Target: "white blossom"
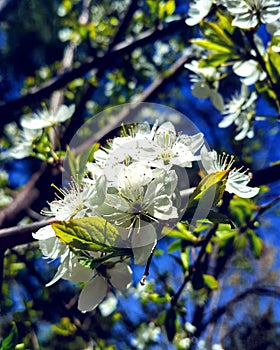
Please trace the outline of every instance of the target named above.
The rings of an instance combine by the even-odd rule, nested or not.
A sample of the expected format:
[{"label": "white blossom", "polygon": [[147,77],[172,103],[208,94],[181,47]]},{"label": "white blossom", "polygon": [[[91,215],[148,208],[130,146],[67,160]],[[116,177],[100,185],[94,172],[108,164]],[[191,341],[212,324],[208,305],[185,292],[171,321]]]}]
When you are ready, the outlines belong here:
[{"label": "white blossom", "polygon": [[214,67],[199,67],[199,62],[194,60],[189,64],[185,64],[185,67],[196,74],[190,76],[190,80],[194,83],[192,87],[192,94],[197,97],[202,98],[209,98],[215,107],[216,108],[221,111],[223,110],[224,106],[222,95],[218,92],[219,80],[221,76],[221,72]]},{"label": "white blossom", "polygon": [[[234,63],[233,68],[234,73],[239,76],[242,83],[246,85],[250,85],[254,84],[258,81],[263,81],[267,76],[266,72],[262,70],[262,69],[259,64],[257,58],[253,59],[255,58],[249,59],[245,58],[244,60],[240,60]],[[261,56],[265,54],[265,48],[261,39],[261,38],[256,35],[254,35],[254,40],[257,48]],[[257,55],[254,49],[250,50],[250,55],[254,57]]]},{"label": "white blossom", "polygon": [[131,243],[134,255],[135,263],[140,264],[144,264],[148,258],[152,250],[156,243],[157,236],[156,231],[153,225],[161,220],[165,221],[178,218],[178,213],[177,209],[173,204],[172,197],[177,184],[177,175],[173,169],[167,174],[165,170],[152,171],[151,168],[140,163],[134,163],[124,168],[119,177],[117,192],[108,194],[103,205],[97,210],[102,216],[117,226],[124,239],[131,239]]},{"label": "white blossom", "polygon": [[161,333],[161,329],[152,322],[151,321],[148,325],[144,324],[138,329],[136,336],[137,337],[132,340],[132,346],[138,350],[143,350],[147,348],[147,344],[152,341],[156,341]]},{"label": "white blossom", "polygon": [[28,157],[34,152],[34,142],[35,140],[40,138],[42,134],[42,130],[32,130],[25,128],[23,128],[14,138],[13,142],[14,144],[11,148],[2,154],[1,153],[1,158],[5,158],[5,159],[9,158],[20,159]]},{"label": "white blossom", "polygon": [[224,117],[222,121],[219,123],[219,127],[224,128],[229,126],[234,123],[237,127],[238,134],[235,136],[235,140],[239,141],[246,137],[251,138],[254,136],[254,132],[252,128],[252,119],[255,114],[255,102],[257,98],[257,94],[254,90],[251,94],[247,86],[243,84],[241,88],[240,94],[236,93],[232,96],[230,101],[226,104],[223,113]]},{"label": "white blossom", "polygon": [[247,29],[252,28],[257,26],[261,23],[271,23],[278,20],[280,17],[280,4],[278,0],[225,0],[225,5],[230,13],[234,16],[232,23],[232,25],[243,29]]},{"label": "white blossom", "polygon": [[230,156],[225,154],[221,155],[217,155],[217,152],[215,151],[208,152],[205,146],[201,152],[201,160],[203,165],[205,169],[208,174],[222,171],[226,170],[230,171],[228,177],[226,184],[226,192],[233,193],[242,198],[250,198],[255,196],[259,193],[259,188],[255,187],[251,187],[247,186],[250,180],[250,176],[247,174],[248,170],[243,171],[242,167],[238,169],[232,167],[235,161],[233,156]]},{"label": "white blossom", "polygon": [[42,211],[43,214],[50,216],[54,216],[56,220],[68,220],[72,218],[81,218],[87,216],[92,216],[96,215],[96,210],[100,204],[102,204],[105,198],[106,188],[106,183],[105,178],[102,174],[94,179],[87,179],[80,185],[73,181],[69,183],[68,187],[61,189],[57,188],[56,199],[49,203],[50,211]]},{"label": "white blossom", "polygon": [[188,17],[186,20],[186,24],[190,26],[193,26],[197,24],[207,16],[211,8],[213,1],[214,0],[194,0],[194,1],[190,3],[190,5],[188,13]]},{"label": "white blossom", "polygon": [[174,125],[170,122],[166,122],[159,126],[156,122],[152,128],[148,123],[141,123],[137,125],[129,130],[130,134],[122,137],[117,137],[110,141],[108,148],[99,149],[94,155],[96,164],[102,168],[108,182],[114,185],[119,177],[120,172],[124,169],[125,165],[135,162],[140,162],[149,166],[169,170],[175,165],[182,167],[191,167],[193,161],[197,160],[196,152],[202,147],[204,141],[203,134],[199,133],[194,135],[187,135],[181,134],[177,135]]},{"label": "white blossom", "polygon": [[68,107],[65,105],[61,105],[57,111],[49,111],[46,109],[38,113],[34,113],[33,115],[26,116],[21,119],[21,125],[25,128],[34,130],[41,129],[54,126],[60,123],[62,123],[69,119],[73,114],[75,110],[75,106],[73,105],[72,105]]}]

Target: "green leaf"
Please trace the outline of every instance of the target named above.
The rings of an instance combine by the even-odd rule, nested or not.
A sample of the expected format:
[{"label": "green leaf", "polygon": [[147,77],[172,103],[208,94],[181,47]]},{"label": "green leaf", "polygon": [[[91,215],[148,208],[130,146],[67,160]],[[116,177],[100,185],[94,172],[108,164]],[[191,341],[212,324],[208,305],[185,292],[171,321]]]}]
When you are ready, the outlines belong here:
[{"label": "green leaf", "polygon": [[190,250],[187,246],[184,251],[180,254],[183,270],[186,271],[189,269],[190,263]]},{"label": "green leaf", "polygon": [[228,224],[232,227],[230,228],[235,228],[235,226],[231,220],[225,215],[221,213],[210,210],[210,211],[207,217],[211,222],[219,224]]},{"label": "green leaf", "polygon": [[256,207],[255,203],[250,199],[242,198],[236,197],[238,198],[233,198],[230,202],[230,215],[233,219],[238,225],[238,226],[248,222],[253,218],[254,210],[255,212]]},{"label": "green leaf", "polygon": [[168,253],[170,253],[174,252],[178,250],[181,250],[181,240],[177,240],[173,242],[168,246]]},{"label": "green leaf", "polygon": [[8,336],[6,337],[2,340],[0,350],[14,350],[17,344],[18,338],[18,333],[16,325],[13,321],[12,323],[12,328]]},{"label": "green leaf", "polygon": [[176,319],[177,317],[176,312],[174,308],[171,308],[167,311],[164,324],[166,330],[167,336],[169,341],[173,341],[174,338],[176,333]]},{"label": "green leaf", "polygon": [[118,241],[120,237],[118,230],[112,225],[104,219],[99,217],[84,217],[86,218],[73,219],[66,221],[62,221],[53,223],[52,226],[54,230],[56,235],[61,241],[70,246],[79,249],[91,251],[100,251],[105,252],[116,251],[118,246]]},{"label": "green leaf", "polygon": [[261,254],[263,250],[263,243],[260,237],[252,230],[248,230],[247,233],[248,237],[249,235],[249,240],[252,252],[253,252],[254,256],[256,259],[260,258]]},{"label": "green leaf", "polygon": [[191,42],[192,43],[197,45],[201,47],[206,49],[215,51],[220,52],[227,53],[231,53],[231,49],[230,48],[225,46],[222,44],[218,44],[214,42],[209,41],[205,39],[192,39]]},{"label": "green leaf", "polygon": [[187,230],[184,224],[180,223],[178,223],[175,228],[175,229],[164,228],[162,232],[163,235],[168,235],[169,237],[180,238],[186,241],[193,242],[191,243],[195,243],[199,240],[198,239],[191,231]]},{"label": "green leaf", "polygon": [[234,44],[230,37],[228,36],[219,23],[209,22],[205,21],[200,25],[201,29],[204,34],[204,35],[208,40],[221,46],[226,46],[228,50],[232,51],[233,48],[234,50]]},{"label": "green leaf", "polygon": [[[228,177],[229,171],[224,171],[213,173],[206,176],[202,179],[195,190],[192,194],[190,198],[185,212],[183,218],[184,220],[188,220],[192,218],[198,206],[201,208],[209,208],[209,203],[212,208],[216,206],[221,199],[224,193],[227,179]],[[202,217],[197,218],[202,220]],[[206,215],[209,213],[202,213]]]},{"label": "green leaf", "polygon": [[216,290],[220,287],[219,286],[218,282],[215,277],[207,274],[203,274],[203,279],[206,286],[212,290]]},{"label": "green leaf", "polygon": [[210,67],[208,66],[218,67],[222,65],[226,62],[235,58],[237,59],[238,57],[237,55],[233,55],[230,51],[230,53],[226,53],[222,52],[223,53],[214,53],[210,54],[205,58],[201,60],[200,61],[199,66],[202,67]]},{"label": "green leaf", "polygon": [[162,2],[160,2],[159,7],[159,17],[161,20],[173,14],[175,10],[175,0],[168,0],[166,3]]}]

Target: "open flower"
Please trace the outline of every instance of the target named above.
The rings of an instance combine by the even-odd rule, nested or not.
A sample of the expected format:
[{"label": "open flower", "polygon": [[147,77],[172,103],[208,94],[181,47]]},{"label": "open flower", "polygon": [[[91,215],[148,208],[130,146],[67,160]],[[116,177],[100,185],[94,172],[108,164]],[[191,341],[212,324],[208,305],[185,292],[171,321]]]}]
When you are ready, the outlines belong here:
[{"label": "open flower", "polygon": [[34,142],[41,137],[43,131],[39,130],[32,130],[25,128],[24,128],[18,132],[20,133],[16,135],[13,140],[14,146],[1,155],[1,158],[9,158],[20,159],[28,157],[34,152]]},{"label": "open flower", "polygon": [[70,118],[73,114],[75,110],[75,106],[73,105],[72,105],[68,107],[65,105],[61,105],[57,111],[49,111],[46,109],[42,111],[37,114],[36,113],[31,116],[27,116],[23,117],[21,121],[21,125],[25,128],[31,129],[33,130],[42,129],[47,127],[51,127],[64,122]]},{"label": "open flower", "polygon": [[232,25],[240,28],[247,29],[255,27],[260,23],[271,23],[277,21],[280,17],[280,4],[278,0],[223,0],[224,4],[228,10],[234,17]]},{"label": "open flower", "polygon": [[237,93],[231,97],[231,99],[225,106],[223,113],[224,117],[222,121],[219,123],[219,127],[224,128],[228,127],[233,123],[237,126],[237,130],[238,134],[235,136],[235,140],[239,141],[246,137],[251,138],[254,136],[254,132],[252,128],[252,119],[255,114],[255,102],[257,98],[257,95],[255,91],[251,93],[250,92],[247,86],[243,84],[241,88],[240,94]]},{"label": "open flower", "polygon": [[106,296],[109,289],[111,285],[120,291],[124,291],[130,286],[132,273],[131,268],[127,264],[122,262],[118,262],[112,266],[108,265],[106,268],[106,265],[102,266],[102,272],[96,272],[94,277],[88,281],[82,290],[79,297],[78,304],[78,309],[83,312],[94,310],[102,301]]},{"label": "open flower", "polygon": [[193,61],[189,64],[185,64],[185,67],[196,74],[190,76],[190,80],[194,83],[192,87],[192,94],[199,98],[209,98],[215,107],[216,108],[221,111],[224,107],[222,95],[218,91],[219,84],[219,80],[222,73],[214,67],[199,67],[199,61]]},{"label": "open flower", "polygon": [[259,188],[246,186],[250,180],[250,175],[246,174],[248,170],[242,171],[242,168],[237,169],[232,167],[235,161],[233,156],[230,156],[225,154],[221,155],[217,155],[217,152],[215,151],[208,152],[204,146],[201,152],[201,160],[203,165],[205,169],[208,174],[222,171],[226,170],[230,170],[228,178],[226,184],[226,192],[233,193],[242,198],[250,198],[255,196],[259,193]]},{"label": "open flower", "polygon": [[[97,165],[101,167],[109,183],[114,186],[120,173],[126,165],[136,162],[140,162],[150,167],[158,168],[168,170],[174,166],[187,167],[191,167],[193,161],[198,159],[197,153],[204,143],[204,138],[202,133],[198,133],[194,135],[187,135],[181,134],[177,135],[174,125],[170,122],[166,122],[159,126],[156,122],[152,128],[148,123],[137,124],[135,128],[130,128],[130,135],[114,138],[109,144],[109,148],[104,148],[97,151],[94,156]],[[93,165],[88,165],[89,169]]]},{"label": "open flower", "polygon": [[144,264],[147,260],[157,240],[157,235],[153,224],[158,224],[161,220],[166,221],[173,219],[178,218],[178,213],[177,209],[173,204],[172,198],[177,184],[177,176],[174,170],[170,170],[168,174],[165,170],[153,170],[147,166],[140,163],[133,163],[125,168],[119,177],[117,191],[108,194],[103,205],[97,210],[102,216],[117,226],[124,239],[131,239],[131,243],[136,264]]},{"label": "open flower", "polygon": [[49,203],[50,211],[42,211],[43,214],[50,216],[54,216],[56,220],[68,220],[72,218],[81,218],[87,216],[92,216],[96,215],[96,210],[103,202],[105,198],[106,190],[106,181],[104,175],[100,174],[100,176],[96,176],[96,178],[90,179],[86,179],[83,183],[79,185],[74,181],[70,182],[69,186],[63,189],[57,189],[60,192],[56,194],[57,199],[56,199]]}]

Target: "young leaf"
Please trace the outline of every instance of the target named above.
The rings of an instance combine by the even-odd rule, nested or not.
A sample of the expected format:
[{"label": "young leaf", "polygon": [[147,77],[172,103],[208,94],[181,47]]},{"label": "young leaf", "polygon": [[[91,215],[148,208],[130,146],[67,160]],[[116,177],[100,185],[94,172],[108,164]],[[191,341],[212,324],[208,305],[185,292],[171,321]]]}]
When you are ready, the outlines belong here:
[{"label": "young leaf", "polygon": [[219,44],[216,43],[205,39],[192,39],[191,42],[201,47],[206,49],[215,51],[225,53],[231,53],[231,49],[228,47],[223,45],[223,43]]},{"label": "young leaf", "polygon": [[178,250],[181,250],[181,240],[177,240],[173,242],[168,246],[168,253],[170,253],[174,252]]},{"label": "young leaf", "polygon": [[18,333],[17,328],[15,323],[13,321],[12,326],[12,328],[10,332],[7,337],[6,337],[2,340],[0,350],[14,350],[17,344],[18,338]]},{"label": "young leaf", "polygon": [[81,249],[91,251],[102,251],[107,252],[116,250],[118,245],[117,241],[120,237],[118,230],[112,225],[104,219],[99,217],[84,217],[86,218],[73,219],[66,221],[62,221],[53,223],[52,226],[55,232],[57,237],[66,244],[78,249]]},{"label": "young leaf", "polygon": [[207,274],[203,274],[203,279],[206,286],[212,290],[217,290],[219,287],[218,281],[214,278],[216,277]]},{"label": "young leaf", "polygon": [[249,240],[252,252],[253,252],[254,256],[256,259],[260,258],[263,248],[263,243],[260,237],[252,230],[248,230],[247,233],[249,237]]},{"label": "young leaf", "polygon": [[228,224],[232,227],[230,228],[235,228],[235,227],[232,221],[225,215],[221,213],[210,210],[210,211],[207,217],[211,222],[219,224]]},{"label": "young leaf", "polygon": [[[187,220],[192,218],[199,205],[201,209],[202,208],[212,208],[216,206],[221,199],[225,191],[226,181],[228,177],[229,172],[227,171],[218,172],[209,174],[202,179],[195,190],[192,194],[189,200],[183,219]],[[206,215],[209,213],[202,213]],[[197,218],[201,219],[202,217]]]}]

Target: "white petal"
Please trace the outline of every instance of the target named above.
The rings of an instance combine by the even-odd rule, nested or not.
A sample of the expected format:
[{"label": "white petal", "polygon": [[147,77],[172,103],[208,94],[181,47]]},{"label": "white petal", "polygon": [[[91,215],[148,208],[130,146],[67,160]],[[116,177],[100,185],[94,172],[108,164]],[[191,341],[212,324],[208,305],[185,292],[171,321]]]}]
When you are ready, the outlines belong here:
[{"label": "white petal", "polygon": [[47,226],[40,228],[36,233],[32,233],[33,238],[39,240],[44,240],[50,238],[55,237],[55,232],[52,227],[51,225],[47,225]]},{"label": "white petal", "polygon": [[255,27],[258,25],[258,17],[251,14],[253,13],[249,12],[247,13],[246,13],[238,15],[233,19],[232,24],[234,26],[244,29]]},{"label": "white petal", "polygon": [[201,161],[204,168],[208,174],[216,172],[217,170],[215,166],[215,159],[217,159],[217,152],[215,151],[211,151],[209,152],[206,147],[207,146],[203,146],[201,150]]},{"label": "white petal", "polygon": [[80,264],[76,255],[71,260],[71,269],[68,269],[63,278],[71,281],[76,283],[79,282],[86,282],[90,280],[92,278],[93,274],[93,270]]},{"label": "white petal", "polygon": [[142,265],[146,263],[151,253],[151,252],[155,245],[157,240],[157,237],[155,229],[152,224],[143,223],[147,225],[141,226],[139,230],[134,229],[131,242],[133,251],[135,265],[136,264]]},{"label": "white petal", "polygon": [[197,24],[205,17],[206,17],[209,12],[212,5],[212,0],[194,0],[190,5],[188,16],[190,18],[187,18],[186,23],[187,25],[192,26]]},{"label": "white petal", "polygon": [[132,271],[130,267],[125,263],[118,263],[112,268],[107,270],[107,272],[110,276],[110,281],[114,287],[122,291],[126,290],[131,284],[132,280]]},{"label": "white petal", "polygon": [[88,282],[82,290],[79,297],[78,304],[78,308],[81,312],[85,312],[90,311],[96,308],[101,301],[103,300],[107,293],[108,286],[106,280],[102,277],[98,275],[94,278]]},{"label": "white petal", "polygon": [[198,82],[193,85],[192,89],[192,93],[195,97],[202,98],[208,98],[210,94],[211,89],[210,88],[207,82],[203,79],[204,80],[199,80]]},{"label": "white petal", "polygon": [[53,237],[46,240],[43,240],[39,241],[39,246],[44,256],[49,258],[51,259],[55,259],[65,254],[69,249],[66,245],[61,242],[57,237]]},{"label": "white petal", "polygon": [[214,106],[214,107],[220,111],[223,111],[224,109],[224,104],[222,95],[215,90],[211,89],[209,95],[210,99]]},{"label": "white petal", "polygon": [[73,103],[72,105],[68,107],[65,105],[61,105],[57,112],[55,114],[55,118],[54,118],[57,123],[59,122],[63,122],[69,119],[73,114],[75,110],[75,106]]}]

